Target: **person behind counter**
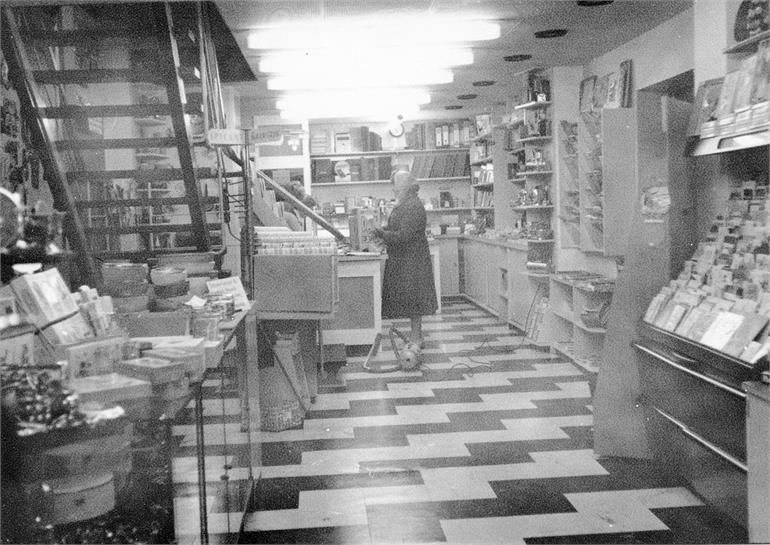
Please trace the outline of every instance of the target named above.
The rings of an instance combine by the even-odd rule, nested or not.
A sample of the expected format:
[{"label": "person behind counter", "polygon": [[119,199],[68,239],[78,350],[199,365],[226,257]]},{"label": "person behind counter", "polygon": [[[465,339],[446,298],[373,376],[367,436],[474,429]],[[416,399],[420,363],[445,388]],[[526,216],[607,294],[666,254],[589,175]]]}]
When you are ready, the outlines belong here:
[{"label": "person behind counter", "polygon": [[426,232],[426,213],[423,205],[418,196],[419,186],[414,183],[414,178],[408,170],[400,169],[393,173],[391,179],[397,203],[390,216],[387,226],[383,229],[375,229],[373,233],[375,237],[383,242],[387,250],[388,257],[385,265],[382,294],[382,317],[388,319],[409,318],[411,327],[410,341],[423,347],[422,324],[422,316],[433,314],[437,311],[437,305],[432,264]]}]

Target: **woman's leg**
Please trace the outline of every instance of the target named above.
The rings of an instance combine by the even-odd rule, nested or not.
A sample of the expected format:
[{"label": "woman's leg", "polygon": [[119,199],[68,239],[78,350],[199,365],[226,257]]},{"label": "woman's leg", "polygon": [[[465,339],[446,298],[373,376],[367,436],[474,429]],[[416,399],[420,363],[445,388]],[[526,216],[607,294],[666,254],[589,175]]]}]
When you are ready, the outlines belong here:
[{"label": "woman's leg", "polygon": [[422,333],[422,316],[420,315],[410,317],[411,331],[410,341],[417,344],[422,348],[424,343]]}]

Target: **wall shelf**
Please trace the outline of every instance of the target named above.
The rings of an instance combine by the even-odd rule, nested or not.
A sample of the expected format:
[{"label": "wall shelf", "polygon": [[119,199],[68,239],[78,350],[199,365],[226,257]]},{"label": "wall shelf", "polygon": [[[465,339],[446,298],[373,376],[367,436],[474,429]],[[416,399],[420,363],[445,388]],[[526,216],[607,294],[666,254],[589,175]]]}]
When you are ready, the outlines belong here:
[{"label": "wall shelf", "polygon": [[535,170],[533,171],[525,171],[521,172],[522,175],[526,177],[527,176],[542,176],[554,174],[552,170]]},{"label": "wall shelf", "polygon": [[492,163],[493,159],[492,155],[478,160],[470,163],[471,166],[481,166],[487,164]]},{"label": "wall shelf", "polygon": [[555,207],[552,205],[530,205],[526,206],[513,206],[512,209],[517,211],[538,210],[550,210]]},{"label": "wall shelf", "polygon": [[468,182],[470,178],[469,176],[460,176],[456,177],[448,177],[426,178],[416,178],[416,181],[420,183],[425,182],[429,183],[434,182]]},{"label": "wall shelf", "polygon": [[532,136],[519,139],[518,142],[522,144],[537,142],[544,142],[552,140],[552,135],[544,135],[542,136]]},{"label": "wall shelf", "polygon": [[369,181],[353,181],[339,182],[319,183],[315,183],[311,184],[311,188],[328,187],[352,186],[367,185],[392,184],[391,180],[373,180]]},{"label": "wall shelf", "polygon": [[521,104],[514,107],[514,110],[521,110],[534,109],[546,107],[552,103],[549,101],[533,101],[527,103]]},{"label": "wall shelf", "polygon": [[432,153],[451,152],[465,152],[469,151],[469,147],[450,147],[446,148],[422,149],[408,149],[381,151],[354,151],[343,153],[311,154],[309,159],[334,159],[345,158],[368,157],[387,156],[407,154]]},{"label": "wall shelf", "polygon": [[759,42],[770,37],[770,30],[759,33],[752,37],[737,43],[730,47],[726,48],[723,52],[724,54],[747,53],[756,51]]}]

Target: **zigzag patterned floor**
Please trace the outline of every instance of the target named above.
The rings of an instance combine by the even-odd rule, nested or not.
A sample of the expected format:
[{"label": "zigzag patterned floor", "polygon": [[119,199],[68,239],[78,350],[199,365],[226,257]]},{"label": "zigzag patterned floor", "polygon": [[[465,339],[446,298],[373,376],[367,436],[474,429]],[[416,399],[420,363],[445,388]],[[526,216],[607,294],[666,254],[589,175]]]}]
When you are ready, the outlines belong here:
[{"label": "zigzag patterned floor", "polygon": [[[263,468],[255,505],[246,518],[241,543],[347,543],[360,544],[429,543],[481,544],[500,543],[746,543],[746,531],[701,502],[678,480],[667,476],[651,461],[595,458],[592,449],[591,375],[567,360],[524,344],[521,337],[488,314],[467,303],[451,303],[425,323],[425,363],[419,371],[370,374],[361,367],[364,357],[350,357],[336,380],[327,380],[301,429],[275,433],[261,432]],[[237,399],[227,380],[209,380],[205,385],[206,446],[209,487],[209,529],[215,541],[233,541],[239,523],[227,514],[235,509],[215,494],[223,464],[229,464],[227,487],[246,479],[244,435],[239,432]],[[190,494],[196,480],[192,413],[173,430],[181,445],[175,467],[177,528],[183,528],[179,541],[193,540],[198,530],[197,504]],[[386,342],[379,358],[395,358]],[[408,331],[408,324],[398,321],[395,325]]]}]

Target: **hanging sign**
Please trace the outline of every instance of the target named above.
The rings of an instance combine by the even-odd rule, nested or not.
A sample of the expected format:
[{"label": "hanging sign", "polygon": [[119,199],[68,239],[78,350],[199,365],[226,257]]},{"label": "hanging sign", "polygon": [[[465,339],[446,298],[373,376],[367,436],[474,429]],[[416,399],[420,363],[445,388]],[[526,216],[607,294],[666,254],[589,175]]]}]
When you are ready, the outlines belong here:
[{"label": "hanging sign", "polygon": [[208,146],[219,146],[244,145],[244,131],[237,129],[209,129],[206,137]]}]

